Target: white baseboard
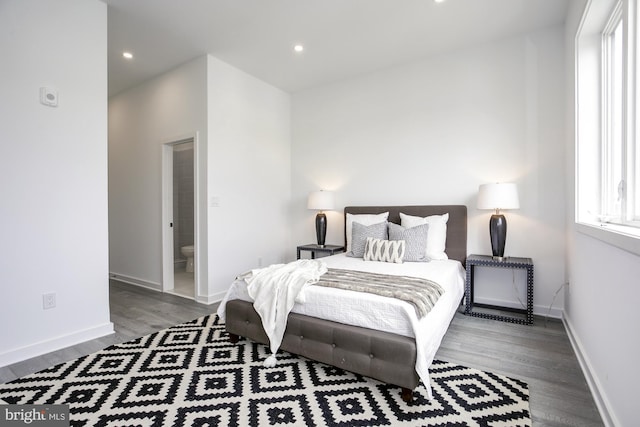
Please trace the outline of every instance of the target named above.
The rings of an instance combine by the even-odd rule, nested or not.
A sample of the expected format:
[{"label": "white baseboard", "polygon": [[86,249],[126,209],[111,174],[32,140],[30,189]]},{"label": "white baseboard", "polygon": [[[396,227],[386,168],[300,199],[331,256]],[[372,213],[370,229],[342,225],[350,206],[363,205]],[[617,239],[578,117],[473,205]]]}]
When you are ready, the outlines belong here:
[{"label": "white baseboard", "polygon": [[66,335],[43,341],[0,354],[0,367],[10,365],[16,363],[54,351],[55,351],[114,333],[114,326],[112,322],[108,322],[91,328],[79,331]]},{"label": "white baseboard", "polygon": [[553,318],[561,320],[563,315],[563,310],[560,308],[551,308],[551,310],[548,306],[536,305],[534,303],[534,315],[540,315],[538,316]]},{"label": "white baseboard", "polygon": [[[162,288],[162,284],[151,282],[146,280],[111,272],[109,275],[110,278],[125,283],[160,292],[164,292]],[[227,291],[211,295],[197,296],[193,299],[197,302],[208,305],[221,301]]]},{"label": "white baseboard", "polygon": [[570,318],[565,312],[562,318],[563,322],[572,346],[580,365],[601,417],[605,426],[610,427],[620,426],[621,425],[616,418],[609,401],[593,368],[578,336],[574,332]]},{"label": "white baseboard", "polygon": [[163,291],[161,283],[152,282],[134,277],[112,272],[109,273],[109,278],[130,284],[161,292]]},{"label": "white baseboard", "polygon": [[207,296],[199,296],[194,299],[198,302],[209,305],[213,304],[222,300],[222,299],[226,293],[227,292],[221,292],[223,293],[219,293]]}]

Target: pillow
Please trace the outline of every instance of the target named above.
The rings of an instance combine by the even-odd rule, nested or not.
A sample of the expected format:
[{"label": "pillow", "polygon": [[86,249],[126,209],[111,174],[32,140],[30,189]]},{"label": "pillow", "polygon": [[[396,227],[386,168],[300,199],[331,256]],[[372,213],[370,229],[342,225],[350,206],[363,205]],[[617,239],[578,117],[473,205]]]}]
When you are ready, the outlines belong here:
[{"label": "pillow", "polygon": [[405,252],[405,241],[401,240],[393,240],[395,241],[376,239],[369,237],[366,242],[364,255],[363,257],[364,261],[378,261],[396,263],[402,263]]},{"label": "pillow", "polygon": [[380,223],[367,226],[357,222],[353,222],[352,227],[352,242],[351,251],[347,252],[347,256],[362,258],[364,254],[366,243],[368,237],[383,239],[387,238],[387,221]]},{"label": "pillow", "polygon": [[401,221],[401,225],[406,228],[409,228],[424,224],[429,224],[429,230],[427,240],[426,256],[432,260],[440,260],[449,259],[445,251],[446,244],[447,222],[449,218],[449,214],[448,213],[441,215],[434,215],[426,217],[420,217],[408,215],[400,213]]},{"label": "pillow", "polygon": [[413,261],[424,262],[429,261],[427,254],[427,247],[429,224],[424,224],[409,228],[403,227],[394,223],[388,223],[389,240],[394,241],[406,241],[406,247],[404,257],[404,261]]},{"label": "pillow", "polygon": [[387,221],[389,212],[385,212],[380,214],[359,214],[355,215],[353,214],[347,213],[346,218],[346,251],[348,254],[351,250],[352,226],[353,221],[359,222],[360,224],[367,225],[371,225]]}]

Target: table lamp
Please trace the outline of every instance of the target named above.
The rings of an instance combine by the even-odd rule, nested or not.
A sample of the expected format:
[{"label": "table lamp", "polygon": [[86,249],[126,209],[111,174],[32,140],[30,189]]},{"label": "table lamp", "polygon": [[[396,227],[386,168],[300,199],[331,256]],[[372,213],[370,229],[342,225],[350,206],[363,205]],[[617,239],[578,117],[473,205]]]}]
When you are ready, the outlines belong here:
[{"label": "table lamp", "polygon": [[316,229],[317,243],[320,247],[324,247],[327,227],[327,221],[325,213],[323,211],[334,209],[335,204],[333,192],[320,190],[310,193],[308,199],[308,209],[319,211],[316,216],[315,223]]},{"label": "table lamp", "polygon": [[491,217],[489,226],[493,258],[499,260],[503,260],[506,239],[507,225],[505,216],[500,213],[500,210],[519,208],[519,199],[516,184],[512,183],[494,183],[490,184],[484,184],[479,186],[478,198],[477,205],[478,209],[495,209],[495,213]]}]

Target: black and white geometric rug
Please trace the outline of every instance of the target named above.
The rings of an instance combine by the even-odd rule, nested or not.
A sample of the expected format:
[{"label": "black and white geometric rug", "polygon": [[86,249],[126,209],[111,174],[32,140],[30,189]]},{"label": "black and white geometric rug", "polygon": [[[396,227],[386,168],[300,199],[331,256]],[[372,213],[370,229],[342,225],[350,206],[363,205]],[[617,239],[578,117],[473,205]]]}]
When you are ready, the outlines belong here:
[{"label": "black and white geometric rug", "polygon": [[231,345],[222,323],[213,314],[123,344],[115,345],[98,352],[4,384],[0,384],[0,400],[12,404],[69,404],[71,426],[405,426],[530,426],[527,384],[518,380],[436,360],[430,368],[434,399],[427,402],[422,384],[414,391],[414,402],[408,404],[401,400],[399,388],[284,352],[279,354],[277,367],[263,368],[263,361],[268,355],[266,346],[246,340]]}]

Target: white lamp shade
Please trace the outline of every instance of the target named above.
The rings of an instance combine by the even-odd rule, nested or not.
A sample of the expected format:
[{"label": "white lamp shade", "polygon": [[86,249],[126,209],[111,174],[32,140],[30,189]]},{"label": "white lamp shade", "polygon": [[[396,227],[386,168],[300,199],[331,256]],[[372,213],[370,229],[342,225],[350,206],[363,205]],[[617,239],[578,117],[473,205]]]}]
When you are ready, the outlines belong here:
[{"label": "white lamp shade", "polygon": [[484,184],[479,186],[477,206],[478,209],[519,209],[519,200],[517,186],[513,183],[493,183],[491,184]]},{"label": "white lamp shade", "polygon": [[329,191],[316,191],[309,194],[308,201],[308,209],[324,211],[325,210],[332,210],[335,208],[334,193]]}]

